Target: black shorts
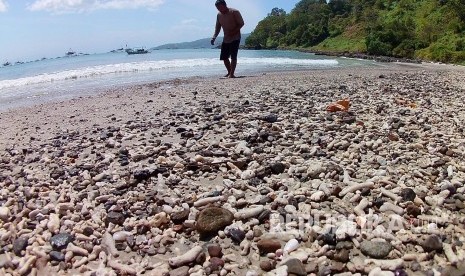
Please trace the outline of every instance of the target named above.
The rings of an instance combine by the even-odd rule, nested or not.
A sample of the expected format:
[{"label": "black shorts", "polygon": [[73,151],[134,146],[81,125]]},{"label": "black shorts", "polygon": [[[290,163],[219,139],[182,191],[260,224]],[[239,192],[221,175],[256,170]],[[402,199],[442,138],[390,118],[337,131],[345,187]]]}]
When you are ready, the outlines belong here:
[{"label": "black shorts", "polygon": [[240,43],[240,39],[238,40],[236,40],[230,43],[222,43],[221,49],[220,60],[223,60],[231,58],[233,60],[237,60],[237,57]]}]

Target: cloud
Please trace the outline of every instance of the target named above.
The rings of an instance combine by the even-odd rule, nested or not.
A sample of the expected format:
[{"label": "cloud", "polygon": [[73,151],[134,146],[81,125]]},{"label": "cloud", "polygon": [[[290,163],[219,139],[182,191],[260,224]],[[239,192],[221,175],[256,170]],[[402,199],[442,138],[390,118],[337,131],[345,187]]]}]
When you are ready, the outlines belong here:
[{"label": "cloud", "polygon": [[46,11],[56,13],[76,13],[92,11],[102,9],[135,9],[142,8],[155,9],[164,3],[164,0],[37,0],[28,6],[29,11]]},{"label": "cloud", "polygon": [[6,12],[8,7],[8,6],[5,0],[0,0],[0,12]]}]

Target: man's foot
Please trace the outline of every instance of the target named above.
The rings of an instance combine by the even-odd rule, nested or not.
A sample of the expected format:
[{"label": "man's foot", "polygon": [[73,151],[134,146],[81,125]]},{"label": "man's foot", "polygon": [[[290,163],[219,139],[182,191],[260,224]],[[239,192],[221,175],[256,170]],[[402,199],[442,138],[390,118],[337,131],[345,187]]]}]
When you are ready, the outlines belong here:
[{"label": "man's foot", "polygon": [[229,78],[229,73],[225,75],[224,78]]},{"label": "man's foot", "polygon": [[234,75],[229,75],[228,78],[236,78],[236,76]]}]

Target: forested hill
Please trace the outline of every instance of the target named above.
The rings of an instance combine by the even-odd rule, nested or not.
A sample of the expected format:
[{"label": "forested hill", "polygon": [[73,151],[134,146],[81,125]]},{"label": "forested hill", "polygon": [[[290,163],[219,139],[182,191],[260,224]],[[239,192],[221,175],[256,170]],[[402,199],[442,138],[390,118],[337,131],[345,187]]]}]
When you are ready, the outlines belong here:
[{"label": "forested hill", "polygon": [[416,58],[426,60],[459,63],[465,63],[465,0],[331,0],[327,2],[323,0],[303,0],[296,4],[295,8],[288,14],[282,9],[274,8],[268,16],[261,21],[246,41],[246,46],[256,48],[303,48],[331,52],[352,52],[408,58]]}]

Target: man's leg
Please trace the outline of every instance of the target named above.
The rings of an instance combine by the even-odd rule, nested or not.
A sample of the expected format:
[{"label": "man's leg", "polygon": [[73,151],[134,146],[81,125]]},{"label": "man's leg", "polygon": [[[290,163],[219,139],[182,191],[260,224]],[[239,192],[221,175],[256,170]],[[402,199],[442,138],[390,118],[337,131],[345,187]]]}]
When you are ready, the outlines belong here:
[{"label": "man's leg", "polygon": [[232,68],[231,68],[232,66],[230,60],[227,58],[226,58],[222,61],[224,61],[224,64],[228,72],[225,76],[225,77],[229,77],[231,73]]},{"label": "man's leg", "polygon": [[231,59],[231,61],[229,75],[228,77],[231,78],[235,78],[235,71],[237,63],[237,59]]}]

